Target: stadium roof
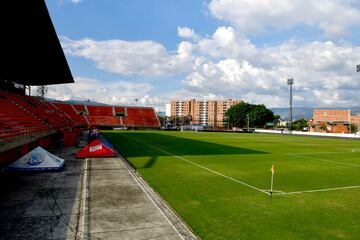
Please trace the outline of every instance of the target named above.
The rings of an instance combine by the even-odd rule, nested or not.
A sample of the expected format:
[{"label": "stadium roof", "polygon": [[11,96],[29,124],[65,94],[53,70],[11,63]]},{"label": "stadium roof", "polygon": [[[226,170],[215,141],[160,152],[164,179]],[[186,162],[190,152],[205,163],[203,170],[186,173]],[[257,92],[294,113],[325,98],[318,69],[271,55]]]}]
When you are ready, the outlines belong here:
[{"label": "stadium roof", "polygon": [[0,29],[1,33],[0,42],[0,80],[10,80],[19,84],[32,85],[45,85],[65,83],[73,83],[74,80],[59,41],[44,0],[33,0],[29,1],[13,0],[8,1],[4,1],[0,3]]}]

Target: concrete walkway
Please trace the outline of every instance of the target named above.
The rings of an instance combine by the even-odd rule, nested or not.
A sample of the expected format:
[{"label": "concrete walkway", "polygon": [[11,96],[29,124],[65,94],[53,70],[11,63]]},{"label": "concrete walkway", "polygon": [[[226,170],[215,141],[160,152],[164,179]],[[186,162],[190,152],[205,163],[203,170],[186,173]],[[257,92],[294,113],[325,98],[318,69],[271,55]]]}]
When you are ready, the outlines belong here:
[{"label": "concrete walkway", "polygon": [[85,220],[86,225],[83,227],[84,231],[90,239],[170,239],[184,239],[172,225],[160,210],[143,190],[137,181],[131,174],[122,160],[117,158],[94,159],[87,159],[88,173],[87,184],[87,199],[85,203],[86,207],[84,208]]},{"label": "concrete walkway", "polygon": [[[73,155],[77,148],[64,148],[60,156],[66,159],[65,168],[62,172],[24,173],[17,173],[5,172],[0,174],[0,239],[23,239],[30,240],[35,239],[75,239],[77,229],[79,212],[78,208],[81,190],[81,180],[83,161],[75,159]],[[52,151],[54,154],[59,155],[57,151]]]},{"label": "concrete walkway", "polygon": [[[66,147],[60,152],[53,148],[52,153],[65,159],[65,168],[62,172],[42,173],[14,173],[8,172],[0,173],[0,239],[24,239],[28,240],[49,239],[54,239],[58,240],[69,239],[83,240],[88,239],[129,239],[133,240],[142,239],[196,239],[196,237],[178,217],[131,167],[121,156],[118,158],[76,159],[74,155],[80,147]],[[81,147],[85,145],[86,134],[84,133],[79,142]]]}]

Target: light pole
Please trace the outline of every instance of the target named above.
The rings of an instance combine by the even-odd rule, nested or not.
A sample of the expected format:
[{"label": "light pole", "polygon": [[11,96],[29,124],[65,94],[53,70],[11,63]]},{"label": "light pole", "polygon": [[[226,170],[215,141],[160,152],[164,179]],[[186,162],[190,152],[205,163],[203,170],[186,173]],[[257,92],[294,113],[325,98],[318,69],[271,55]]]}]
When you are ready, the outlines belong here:
[{"label": "light pole", "polygon": [[[356,70],[359,74],[360,72],[360,64],[356,65]],[[360,133],[360,125],[358,125],[358,133]]]},{"label": "light pole", "polygon": [[289,86],[289,92],[290,90],[289,95],[289,130],[291,134],[292,131],[292,124],[293,118],[292,103],[293,99],[292,92],[292,86],[294,82],[294,79],[293,78],[289,78],[287,81],[287,83]]},{"label": "light pole", "polygon": [[245,115],[247,116],[247,128],[249,132],[249,114]]},{"label": "light pole", "polygon": [[[228,129],[229,131],[229,117],[228,116],[224,116],[223,119],[223,123],[226,118],[227,131]],[[224,126],[226,125],[224,124],[223,124]]]}]

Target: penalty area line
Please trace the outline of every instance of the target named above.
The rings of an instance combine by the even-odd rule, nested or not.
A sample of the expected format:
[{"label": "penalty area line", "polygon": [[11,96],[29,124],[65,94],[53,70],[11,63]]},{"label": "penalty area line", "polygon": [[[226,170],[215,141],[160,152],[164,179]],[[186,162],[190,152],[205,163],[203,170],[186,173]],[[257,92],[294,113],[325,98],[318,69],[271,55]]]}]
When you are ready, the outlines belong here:
[{"label": "penalty area line", "polygon": [[127,137],[131,139],[139,142],[157,150],[172,156],[188,163],[203,169],[207,171],[223,177],[233,181],[241,184],[250,188],[258,191],[263,193],[267,195],[270,195],[270,193],[269,193],[264,190],[258,188],[242,181],[235,179],[229,176],[223,174],[219,172],[213,170],[184,158],[157,147],[142,141],[132,137],[126,136]]},{"label": "penalty area line", "polygon": [[340,187],[332,188],[320,189],[308,190],[298,191],[290,192],[274,193],[273,195],[279,196],[284,195],[291,195],[300,194],[309,193],[320,192],[324,192],[340,190],[351,189],[360,188],[360,185],[355,185],[357,186],[352,186]]}]

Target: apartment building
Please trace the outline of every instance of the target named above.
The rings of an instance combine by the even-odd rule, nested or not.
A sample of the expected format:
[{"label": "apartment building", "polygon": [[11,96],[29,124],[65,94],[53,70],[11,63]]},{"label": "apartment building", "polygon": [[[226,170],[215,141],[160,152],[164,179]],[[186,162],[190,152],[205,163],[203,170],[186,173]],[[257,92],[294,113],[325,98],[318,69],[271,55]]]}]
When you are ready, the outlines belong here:
[{"label": "apartment building", "polygon": [[231,99],[225,100],[200,100],[190,99],[192,100],[171,101],[170,105],[171,111],[171,116],[176,116],[180,117],[191,116],[192,120],[192,124],[198,124],[206,126],[210,126],[221,127],[224,125],[223,121],[225,112],[232,106],[243,101],[240,100]]}]

